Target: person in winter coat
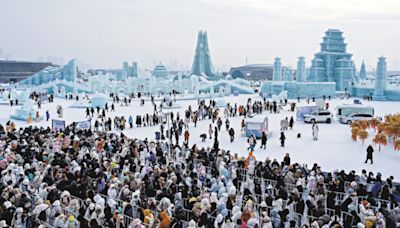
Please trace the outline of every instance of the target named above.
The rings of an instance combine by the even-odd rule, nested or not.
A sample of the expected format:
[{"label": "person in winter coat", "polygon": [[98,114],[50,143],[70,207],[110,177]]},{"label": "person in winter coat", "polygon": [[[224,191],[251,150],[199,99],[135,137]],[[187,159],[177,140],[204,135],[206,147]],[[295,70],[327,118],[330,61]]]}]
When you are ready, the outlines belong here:
[{"label": "person in winter coat", "polygon": [[160,222],[158,226],[158,228],[169,228],[171,221],[171,219],[166,212],[162,211],[160,214]]},{"label": "person in winter coat", "polygon": [[285,119],[284,119],[280,121],[280,130],[283,131],[285,130]]},{"label": "person in winter coat", "polygon": [[372,165],[373,163],[373,154],[374,150],[372,146],[373,145],[370,145],[368,146],[366,152],[367,150],[367,156],[365,162],[366,164],[369,159],[371,162]]},{"label": "person in winter coat", "polygon": [[312,126],[312,131],[313,139],[314,141],[318,140],[319,127],[318,126],[315,122]]},{"label": "person in winter coat", "polygon": [[285,147],[285,142],[286,138],[284,132],[282,131],[279,140],[280,138],[281,146],[281,147]]},{"label": "person in winter coat", "polygon": [[221,127],[223,123],[222,124],[222,119],[220,118],[218,118],[217,123],[218,131],[222,130],[221,129]]},{"label": "person in winter coat", "polygon": [[262,213],[261,228],[273,228],[272,221],[271,223],[271,218],[269,217],[267,212],[265,211],[263,212]]},{"label": "person in winter coat", "polygon": [[248,141],[249,145],[248,149],[251,151],[255,151],[254,150],[256,143],[256,139],[254,135],[253,135],[249,137]]},{"label": "person in winter coat", "polygon": [[131,116],[130,115],[128,121],[131,129],[132,127],[133,129],[133,117]]},{"label": "person in winter coat", "polygon": [[286,154],[283,160],[284,161],[284,165],[289,166],[291,164],[291,160],[289,154],[290,153],[286,153]]},{"label": "person in winter coat", "polygon": [[226,129],[226,131],[229,131],[230,123],[229,119],[226,119],[225,123]]},{"label": "person in winter coat", "polygon": [[266,133],[264,132],[262,132],[261,140],[261,144],[260,148],[266,149],[267,137]]},{"label": "person in winter coat", "polygon": [[230,128],[229,130],[230,142],[233,143],[234,141],[234,135],[235,133],[233,128]]},{"label": "person in winter coat", "polygon": [[212,139],[213,129],[212,130],[212,126],[210,123],[208,132],[209,134],[209,138]]},{"label": "person in winter coat", "polygon": [[15,212],[11,223],[12,227],[18,228],[22,228],[25,227],[25,215],[23,213],[23,209],[22,207],[18,207]]},{"label": "person in winter coat", "polygon": [[187,145],[189,144],[189,132],[187,129],[184,134],[184,140]]},{"label": "person in winter coat", "polygon": [[289,121],[289,126],[292,131],[292,129],[294,124],[294,120],[292,115]]},{"label": "person in winter coat", "polygon": [[281,226],[281,220],[280,215],[279,215],[277,210],[275,209],[274,208],[271,212],[271,219],[273,227],[274,228],[280,228]]},{"label": "person in winter coat", "polygon": [[370,205],[368,201],[367,200],[363,200],[359,205],[359,214],[361,222],[366,225],[372,223],[372,224],[376,223],[377,218],[374,213],[370,208],[369,210],[369,205]]},{"label": "person in winter coat", "polygon": [[50,114],[48,110],[46,112],[46,121],[49,121],[50,117]]}]

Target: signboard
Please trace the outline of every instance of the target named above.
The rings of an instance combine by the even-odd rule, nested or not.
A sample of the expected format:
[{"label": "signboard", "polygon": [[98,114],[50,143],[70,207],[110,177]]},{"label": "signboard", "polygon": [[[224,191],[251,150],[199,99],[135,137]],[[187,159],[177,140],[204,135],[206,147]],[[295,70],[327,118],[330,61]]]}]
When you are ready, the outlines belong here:
[{"label": "signboard", "polygon": [[65,129],[65,120],[60,120],[52,119],[52,130],[58,130],[56,131],[63,130]]},{"label": "signboard", "polygon": [[91,127],[91,121],[89,120],[85,120],[87,121],[82,121],[76,122],[76,129],[84,129],[89,130]]},{"label": "signboard", "polygon": [[318,111],[318,106],[299,106],[301,107],[297,107],[296,118],[297,121],[303,121],[303,117],[305,114],[309,114],[313,112]]}]

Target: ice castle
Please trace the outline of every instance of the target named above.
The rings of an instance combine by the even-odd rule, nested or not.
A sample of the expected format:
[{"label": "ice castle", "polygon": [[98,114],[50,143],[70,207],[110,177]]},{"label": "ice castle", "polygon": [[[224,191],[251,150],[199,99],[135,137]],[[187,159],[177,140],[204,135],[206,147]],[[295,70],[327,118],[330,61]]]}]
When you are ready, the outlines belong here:
[{"label": "ice castle", "polygon": [[[175,91],[183,95],[191,95],[193,99],[203,96],[225,96],[231,94],[250,94],[255,93],[249,82],[241,79],[234,79],[229,75],[225,78],[215,72],[212,63],[208,45],[207,31],[199,31],[194,59],[190,75],[173,75],[167,77],[168,73],[165,67],[160,64],[155,68],[150,77],[138,75],[137,63],[133,62],[131,66],[126,62],[123,63],[120,75],[115,78],[113,74],[108,78],[103,75],[90,76],[88,82],[78,81],[76,61],[72,60],[62,67],[48,67],[24,80],[18,84],[30,88],[36,91],[47,91],[61,96],[67,93],[107,93],[112,92],[120,94],[124,94],[141,92],[154,94],[167,93]],[[282,60],[278,57],[274,60],[272,81],[264,81],[261,85],[260,92],[265,96],[283,98],[311,97],[334,96],[338,93],[343,94],[344,91],[355,97],[371,96],[376,100],[400,100],[400,85],[387,83],[386,62],[384,57],[379,58],[375,78],[367,78],[364,61],[358,75],[351,55],[345,51],[347,46],[340,30],[330,29],[325,32],[320,52],[316,53],[309,69],[307,69],[305,57],[299,57],[296,70],[283,66]]]},{"label": "ice castle", "polygon": [[357,97],[372,96],[373,100],[377,100],[386,101],[384,100],[400,101],[400,85],[396,84],[389,84],[387,81],[387,65],[385,57],[381,56],[378,59],[375,76],[372,80],[366,80],[365,66],[363,62],[360,72],[360,82],[354,84],[352,88],[351,94]]},{"label": "ice castle", "polygon": [[268,97],[272,97],[276,96],[280,99],[289,98],[294,99],[298,97],[305,98],[310,97],[335,96],[335,89],[336,85],[335,82],[306,82],[306,69],[305,58],[301,56],[298,59],[296,73],[296,80],[293,79],[294,74],[292,70],[288,68],[282,68],[281,60],[279,57],[275,58],[274,65],[273,81],[266,81],[261,84],[260,90],[263,96]]},{"label": "ice castle", "polygon": [[221,79],[219,75],[215,73],[212,63],[209,50],[207,32],[205,31],[199,31],[198,36],[197,44],[195,54],[191,72],[192,75],[202,76],[206,78],[208,80],[216,80]]},{"label": "ice castle", "polygon": [[320,52],[316,53],[311,66],[310,71],[310,75],[307,81],[314,82],[336,82],[336,91],[350,91],[353,82],[355,82],[356,72],[355,66],[352,60],[352,54],[346,52],[347,45],[344,41],[341,31],[336,29],[330,29],[325,32],[325,35],[321,44],[321,48]]}]

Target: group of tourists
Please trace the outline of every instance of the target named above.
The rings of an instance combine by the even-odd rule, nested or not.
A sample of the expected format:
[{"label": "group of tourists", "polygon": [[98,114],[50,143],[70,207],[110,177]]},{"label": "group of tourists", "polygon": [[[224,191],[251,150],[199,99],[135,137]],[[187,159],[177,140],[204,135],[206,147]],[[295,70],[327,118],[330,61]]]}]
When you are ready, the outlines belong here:
[{"label": "group of tourists", "polygon": [[325,172],[318,164],[308,167],[292,161],[288,153],[281,161],[268,159],[259,162],[251,151],[247,157],[243,157],[217,146],[202,149],[193,143],[190,147],[188,141],[173,145],[164,140],[154,141],[129,138],[121,134],[76,129],[73,123],[60,132],[46,128],[29,127],[18,129],[10,122],[6,127],[0,126],[0,165],[1,175],[0,218],[2,227],[107,227],[166,227],[274,227],[396,227],[400,222],[400,185],[396,185],[391,177],[384,180],[380,174],[368,173],[364,169],[358,176],[355,171],[348,172],[336,170]]}]

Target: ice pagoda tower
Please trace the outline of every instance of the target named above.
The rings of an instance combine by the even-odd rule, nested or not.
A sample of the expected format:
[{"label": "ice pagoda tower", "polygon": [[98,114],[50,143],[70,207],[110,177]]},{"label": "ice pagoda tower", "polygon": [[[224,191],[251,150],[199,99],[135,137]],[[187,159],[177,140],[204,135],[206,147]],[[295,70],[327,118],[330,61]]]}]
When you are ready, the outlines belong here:
[{"label": "ice pagoda tower", "polygon": [[375,88],[373,98],[375,100],[386,100],[385,93],[384,95],[386,84],[387,65],[386,62],[385,57],[381,56],[378,61],[377,66],[376,74],[375,79]]},{"label": "ice pagoda tower", "polygon": [[355,66],[352,60],[352,54],[346,52],[347,45],[344,41],[341,31],[336,29],[330,29],[325,32],[325,35],[321,44],[321,51],[315,54],[310,70],[310,74],[309,81],[316,82],[336,82],[336,90],[341,91],[350,90],[351,86],[355,79],[354,78]]},{"label": "ice pagoda tower", "polygon": [[219,79],[219,77],[215,72],[212,63],[210,55],[208,43],[207,33],[208,32],[200,30],[198,34],[197,46],[196,47],[195,55],[191,71],[191,74],[194,75],[203,76],[210,80],[215,80]]}]

